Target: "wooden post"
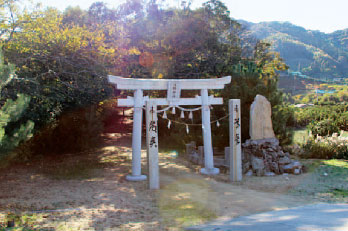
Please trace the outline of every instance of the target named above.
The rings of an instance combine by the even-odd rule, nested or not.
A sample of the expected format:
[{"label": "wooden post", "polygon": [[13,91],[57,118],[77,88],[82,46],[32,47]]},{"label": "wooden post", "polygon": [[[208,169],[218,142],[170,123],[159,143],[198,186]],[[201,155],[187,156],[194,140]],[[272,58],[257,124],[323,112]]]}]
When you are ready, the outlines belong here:
[{"label": "wooden post", "polygon": [[158,155],[158,135],[157,112],[157,105],[155,101],[149,100],[146,104],[146,134],[147,156],[148,170],[149,188],[152,189],[159,189],[159,167],[158,162],[159,164]]},{"label": "wooden post", "polygon": [[241,181],[242,179],[242,169],[241,146],[241,127],[240,104],[240,99],[230,99],[229,102],[229,121],[230,143],[230,181]]}]

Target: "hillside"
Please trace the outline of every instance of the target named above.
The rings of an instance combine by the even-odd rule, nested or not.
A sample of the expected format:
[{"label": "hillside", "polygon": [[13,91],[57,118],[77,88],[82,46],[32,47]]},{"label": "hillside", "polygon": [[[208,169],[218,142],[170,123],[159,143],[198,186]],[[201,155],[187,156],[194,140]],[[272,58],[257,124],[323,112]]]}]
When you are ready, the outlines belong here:
[{"label": "hillside", "polygon": [[244,36],[254,36],[259,39],[265,40],[271,43],[275,51],[279,52],[286,62],[290,67],[290,71],[299,71],[306,75],[316,78],[330,79],[337,78],[348,78],[348,29],[336,31],[328,34],[318,31],[306,30],[306,29],[292,24],[288,22],[270,22],[252,23],[240,20],[240,22],[245,29]]}]

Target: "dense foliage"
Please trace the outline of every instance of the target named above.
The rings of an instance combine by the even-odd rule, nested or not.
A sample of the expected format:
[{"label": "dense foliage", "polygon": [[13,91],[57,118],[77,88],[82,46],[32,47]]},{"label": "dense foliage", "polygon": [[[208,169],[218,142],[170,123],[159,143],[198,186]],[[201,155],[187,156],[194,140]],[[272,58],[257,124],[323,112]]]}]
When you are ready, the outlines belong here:
[{"label": "dense foliage", "polygon": [[347,115],[348,105],[329,105],[325,106],[314,106],[301,109],[295,109],[295,121],[294,126],[301,127],[308,126],[310,130],[311,130],[313,134],[325,135],[340,131],[341,130],[347,131],[348,127],[347,126],[347,122],[348,120]]},{"label": "dense foliage", "polygon": [[324,119],[324,120],[312,122],[308,125],[309,130],[310,130],[315,137],[317,135],[322,136],[331,135],[334,133],[338,133],[340,130],[338,126],[336,124],[334,120],[330,119]]},{"label": "dense foliage", "polygon": [[[219,118],[227,113],[227,99],[240,98],[242,102],[242,140],[248,139],[249,108],[256,94],[262,94],[269,99],[274,109],[273,118],[275,131],[283,141],[289,137],[283,118],[291,118],[292,110],[282,106],[282,93],[277,90],[278,72],[288,69],[278,53],[270,51],[270,44],[253,39],[240,37],[243,32],[239,23],[230,17],[230,13],[224,4],[217,0],[209,0],[196,10],[192,10],[189,3],[183,4],[181,8],[166,8],[158,1],[145,1],[129,0],[115,9],[110,9],[104,3],[96,2],[86,11],[79,8],[67,8],[63,13],[52,8],[42,9],[38,8],[31,11],[13,11],[16,1],[4,2],[0,9],[10,10],[11,14],[3,14],[10,19],[2,22],[1,32],[4,36],[1,41],[6,60],[16,65],[17,77],[3,88],[2,95],[4,100],[14,98],[19,94],[25,94],[31,97],[27,110],[19,122],[29,120],[35,122],[36,134],[28,146],[36,152],[62,152],[83,150],[86,145],[93,146],[95,137],[102,132],[103,109],[95,105],[111,96],[112,88],[107,84],[106,75],[111,74],[136,78],[209,78],[233,75],[232,83],[223,91],[210,93],[219,96],[223,96],[226,100],[224,106],[216,107],[212,113],[212,120]],[[173,126],[168,134],[165,121],[161,120],[159,131],[166,132],[166,136],[159,136],[163,139],[177,140],[181,144],[188,140],[200,140],[201,126],[194,127],[188,135],[183,137],[185,126]],[[228,141],[228,131],[226,123],[220,128],[213,128],[214,138],[219,141],[217,145],[226,145]],[[182,92],[183,97],[194,96],[198,92]],[[153,95],[164,96],[166,92],[152,92]],[[200,118],[199,111],[195,117]],[[195,123],[201,123],[199,118]]]},{"label": "dense foliage", "polygon": [[67,110],[96,103],[106,98],[110,95],[110,89],[106,82],[105,74],[106,74],[105,63],[114,61],[115,55],[115,49],[106,47],[105,40],[104,31],[100,29],[92,29],[72,24],[63,24],[63,15],[56,10],[52,9],[48,9],[30,14],[24,14],[20,17],[27,19],[28,23],[22,24],[20,32],[13,33],[12,39],[5,43],[3,49],[7,60],[17,66],[17,78],[7,86],[3,96],[11,97],[18,92],[24,93],[32,97],[29,110],[26,116],[33,121],[40,127],[48,122],[52,122],[58,115]]}]

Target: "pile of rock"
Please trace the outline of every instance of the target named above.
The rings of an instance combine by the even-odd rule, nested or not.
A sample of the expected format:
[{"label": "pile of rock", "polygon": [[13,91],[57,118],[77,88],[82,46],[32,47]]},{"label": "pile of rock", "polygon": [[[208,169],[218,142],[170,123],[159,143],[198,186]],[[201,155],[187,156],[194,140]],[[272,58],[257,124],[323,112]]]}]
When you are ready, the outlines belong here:
[{"label": "pile of rock", "polygon": [[302,170],[302,166],[300,162],[291,160],[289,153],[283,151],[281,146],[279,146],[279,141],[275,138],[265,138],[267,139],[251,140],[247,140],[242,146],[242,167],[243,173],[248,175],[267,176],[277,175],[285,173],[297,174],[301,174]]}]

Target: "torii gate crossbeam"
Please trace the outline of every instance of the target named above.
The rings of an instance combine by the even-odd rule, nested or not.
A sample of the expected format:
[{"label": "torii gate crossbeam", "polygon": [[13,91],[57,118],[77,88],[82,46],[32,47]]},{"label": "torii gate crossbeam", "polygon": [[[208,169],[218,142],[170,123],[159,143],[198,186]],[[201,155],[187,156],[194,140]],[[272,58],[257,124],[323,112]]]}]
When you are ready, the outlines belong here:
[{"label": "torii gate crossbeam", "polygon": [[[118,106],[134,107],[133,122],[132,147],[132,174],[127,176],[127,180],[136,181],[145,180],[146,176],[141,174],[141,139],[142,113],[143,107],[150,98],[143,96],[143,90],[167,90],[167,98],[151,98],[151,100],[155,100],[157,105],[167,105],[171,106],[188,105],[202,105],[202,125],[204,145],[205,168],[201,168],[201,173],[211,175],[218,174],[220,169],[214,168],[213,155],[211,136],[210,111],[210,105],[223,104],[223,98],[216,98],[208,95],[208,89],[223,89],[226,84],[230,83],[231,79],[231,76],[227,76],[222,78],[210,79],[147,79],[125,78],[122,77],[109,75],[108,80],[110,83],[116,85],[117,89],[124,90],[134,90],[134,97],[128,97],[125,99],[118,99]],[[194,98],[180,98],[181,90],[201,90],[201,95]]]}]

